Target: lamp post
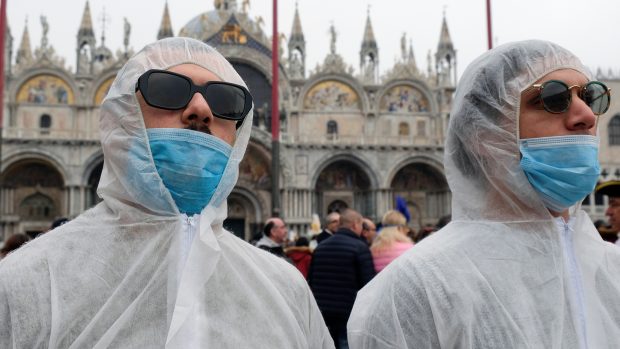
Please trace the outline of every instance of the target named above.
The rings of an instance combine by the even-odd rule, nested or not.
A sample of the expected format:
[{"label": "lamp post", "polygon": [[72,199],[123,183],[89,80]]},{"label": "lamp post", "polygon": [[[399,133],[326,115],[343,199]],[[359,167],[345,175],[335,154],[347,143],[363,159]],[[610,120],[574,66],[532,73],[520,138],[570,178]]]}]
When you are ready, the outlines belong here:
[{"label": "lamp post", "polygon": [[277,0],[273,0],[273,19],[272,42],[272,88],[271,111],[272,154],[272,216],[279,217],[281,213],[280,204],[279,178],[280,174],[279,137],[280,124],[279,105],[279,91],[278,87],[279,81],[279,51],[278,46],[279,42]]},{"label": "lamp post", "polygon": [[[6,22],[6,0],[0,0],[0,194],[3,186],[2,171],[2,157],[3,127],[4,105],[5,70],[4,68],[5,62],[5,52]],[[0,237],[4,236],[2,225],[0,222]],[[0,205],[0,214],[2,213],[4,208]]]},{"label": "lamp post", "polygon": [[491,10],[491,0],[486,0],[487,18],[487,30],[488,48],[489,50],[493,48],[492,39],[492,31]]}]

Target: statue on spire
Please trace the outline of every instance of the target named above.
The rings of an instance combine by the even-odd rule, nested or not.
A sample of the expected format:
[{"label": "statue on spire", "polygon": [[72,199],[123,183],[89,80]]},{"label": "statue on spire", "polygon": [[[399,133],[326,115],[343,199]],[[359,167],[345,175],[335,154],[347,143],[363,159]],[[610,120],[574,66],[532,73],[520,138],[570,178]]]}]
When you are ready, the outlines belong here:
[{"label": "statue on spire", "polygon": [[42,32],[43,30],[41,41],[41,46],[42,48],[46,48],[48,43],[48,39],[47,36],[49,29],[49,25],[46,16],[41,15],[40,17],[40,21],[42,26]]},{"label": "statue on spire", "polygon": [[330,27],[330,31],[331,39],[330,48],[331,54],[336,54],[336,46],[337,34],[333,22]]},{"label": "statue on spire", "polygon": [[403,33],[402,37],[401,38],[401,56],[403,61],[406,61],[407,57],[406,33]]},{"label": "statue on spire", "polygon": [[128,50],[129,41],[130,37],[131,29],[131,25],[127,19],[128,18],[124,17],[124,38],[123,42],[125,47],[125,52],[129,51]]}]

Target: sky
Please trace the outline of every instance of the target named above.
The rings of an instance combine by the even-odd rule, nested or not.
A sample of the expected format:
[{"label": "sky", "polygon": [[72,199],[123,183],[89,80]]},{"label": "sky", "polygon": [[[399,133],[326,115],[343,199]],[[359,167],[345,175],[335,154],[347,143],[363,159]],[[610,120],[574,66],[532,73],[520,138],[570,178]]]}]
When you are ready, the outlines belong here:
[{"label": "sky", "polygon": [[[278,0],[279,31],[288,37],[291,30],[296,3],[298,7],[306,42],[306,69],[313,69],[329,52],[329,29],[332,22],[337,32],[337,52],[357,71],[359,67],[359,54],[367,15],[369,12],[379,49],[379,65],[381,74],[388,71],[400,55],[400,44],[403,33],[412,44],[417,64],[421,70],[426,71],[428,51],[436,52],[444,12],[457,55],[457,69],[459,77],[467,65],[487,49],[486,0]],[[620,11],[620,0],[494,0],[491,5],[494,46],[513,41],[531,39],[541,39],[553,41],[571,50],[594,72],[599,68],[606,74],[611,70],[614,75],[620,77],[620,44],[617,39],[620,29],[616,24]],[[7,0],[7,17],[14,40],[13,46],[16,53],[27,20],[32,49],[40,45],[42,30],[40,16],[45,15],[49,24],[48,40],[59,56],[64,57],[68,66],[75,67],[77,34],[86,0]],[[166,0],[90,0],[91,15],[98,45],[102,34],[102,18],[105,17],[105,44],[114,52],[123,47],[123,17],[131,23],[130,47],[136,51],[156,39]],[[214,0],[167,0],[175,35],[191,19],[214,8]],[[250,0],[249,15],[254,18],[263,17],[265,34],[270,37],[272,30],[272,0]]]}]

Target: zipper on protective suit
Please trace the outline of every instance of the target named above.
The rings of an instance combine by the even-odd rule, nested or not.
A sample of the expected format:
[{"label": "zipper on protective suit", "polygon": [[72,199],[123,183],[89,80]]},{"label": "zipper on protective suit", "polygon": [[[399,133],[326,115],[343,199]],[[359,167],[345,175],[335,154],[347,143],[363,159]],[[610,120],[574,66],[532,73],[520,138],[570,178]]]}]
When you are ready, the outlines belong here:
[{"label": "zipper on protective suit", "polygon": [[[588,348],[587,343],[586,320],[585,307],[585,298],[581,274],[580,274],[574,249],[573,233],[568,223],[561,217],[562,224],[561,235],[562,245],[564,252],[563,254],[568,268],[569,276],[569,281],[571,285],[572,297],[575,300],[576,306],[574,310],[576,315],[579,328],[577,330],[580,334],[580,347],[586,349]],[[572,221],[574,218],[570,218]]]},{"label": "zipper on protective suit", "polygon": [[[186,214],[182,214],[181,217],[182,224],[181,228],[180,255],[179,264],[178,275],[181,275],[183,269],[189,255],[191,249],[192,243],[195,237],[197,230],[198,220],[201,215],[195,214],[197,215],[187,216]],[[179,279],[180,282],[180,276]]]}]

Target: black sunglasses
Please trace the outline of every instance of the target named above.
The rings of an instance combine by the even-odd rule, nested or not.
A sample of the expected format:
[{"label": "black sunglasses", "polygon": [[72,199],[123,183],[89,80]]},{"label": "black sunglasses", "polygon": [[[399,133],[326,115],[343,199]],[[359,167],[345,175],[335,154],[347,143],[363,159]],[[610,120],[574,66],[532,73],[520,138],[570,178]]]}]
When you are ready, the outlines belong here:
[{"label": "black sunglasses", "polygon": [[135,91],[140,91],[146,103],[152,107],[169,110],[177,110],[185,108],[196,93],[200,93],[206,100],[214,116],[225,119],[239,121],[244,119],[252,107],[252,97],[250,93],[245,87],[227,82],[211,81],[202,86],[196,85],[189,77],[169,71],[152,69],[146,72],[139,77],[135,87]]},{"label": "black sunglasses", "polygon": [[610,103],[610,90],[604,83],[597,81],[591,81],[582,86],[578,85],[569,86],[561,80],[550,80],[540,84],[532,85],[529,89],[535,88],[539,90],[539,95],[532,101],[536,103],[540,101],[543,107],[547,112],[559,114],[568,110],[571,102],[572,95],[571,90],[578,87],[578,95],[591,109],[595,115],[599,115],[603,114],[609,109]]}]

